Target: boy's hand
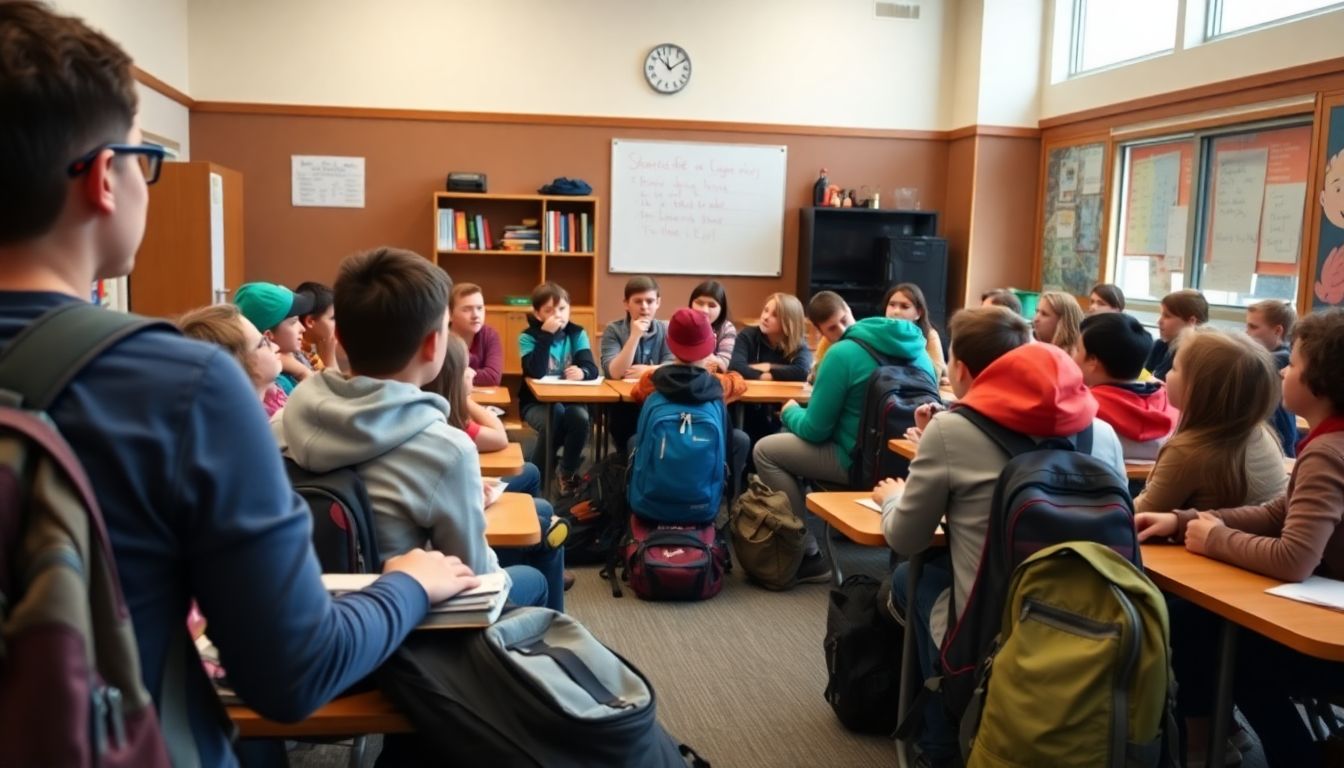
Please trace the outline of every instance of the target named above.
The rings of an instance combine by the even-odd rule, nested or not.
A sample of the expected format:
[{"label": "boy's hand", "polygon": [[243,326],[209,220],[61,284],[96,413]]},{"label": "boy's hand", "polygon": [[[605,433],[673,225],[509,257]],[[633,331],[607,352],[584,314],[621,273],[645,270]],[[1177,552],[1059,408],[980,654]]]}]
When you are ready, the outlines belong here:
[{"label": "boy's hand", "polygon": [[913,444],[918,445],[922,439],[923,429],[917,426],[907,429],[903,436]]},{"label": "boy's hand", "polygon": [[935,403],[925,403],[916,408],[914,414],[915,428],[921,432],[927,428],[933,416],[945,409],[942,405]]},{"label": "boy's hand", "polygon": [[1184,539],[1187,550],[1200,555],[1207,554],[1207,539],[1210,531],[1217,527],[1223,526],[1224,522],[1219,518],[1207,512],[1200,511],[1198,515],[1198,519],[1190,521],[1187,525]]},{"label": "boy's hand", "polygon": [[627,343],[633,342],[637,344],[639,339],[646,334],[653,323],[654,318],[637,317],[639,318],[632,318],[630,325],[631,329],[630,338]]},{"label": "boy's hand", "polygon": [[1177,516],[1173,513],[1143,512],[1135,515],[1135,525],[1139,541],[1144,542],[1150,539],[1168,537],[1175,535],[1177,531]]},{"label": "boy's hand", "polygon": [[478,586],[480,582],[471,569],[455,556],[446,556],[442,553],[416,548],[402,555],[391,558],[385,562],[383,573],[403,572],[412,577],[426,590],[429,604],[433,605],[448,599],[464,591]]},{"label": "boy's hand", "polygon": [[905,480],[899,479],[885,478],[878,483],[873,492],[872,497],[873,501],[880,505],[884,505],[888,499],[898,496],[902,493],[905,485]]},{"label": "boy's hand", "polygon": [[700,366],[711,372],[722,372],[723,368],[722,360],[716,355],[711,355],[698,362]]},{"label": "boy's hand", "polygon": [[565,323],[558,315],[553,315],[541,324],[541,330],[547,333],[554,334],[564,327]]},{"label": "boy's hand", "polygon": [[781,413],[786,411],[792,407],[800,407],[798,402],[794,399],[790,399],[781,407]]},{"label": "boy's hand", "polygon": [[563,378],[567,380],[576,381],[583,380],[584,374],[582,370],[576,366],[570,365],[565,368],[563,372]]},{"label": "boy's hand", "polygon": [[757,363],[749,365],[749,368],[764,373],[769,373],[772,369],[772,364],[768,363]]},{"label": "boy's hand", "polygon": [[656,366],[643,364],[628,366],[623,377],[625,379],[638,379],[642,377],[644,373],[657,367]]}]

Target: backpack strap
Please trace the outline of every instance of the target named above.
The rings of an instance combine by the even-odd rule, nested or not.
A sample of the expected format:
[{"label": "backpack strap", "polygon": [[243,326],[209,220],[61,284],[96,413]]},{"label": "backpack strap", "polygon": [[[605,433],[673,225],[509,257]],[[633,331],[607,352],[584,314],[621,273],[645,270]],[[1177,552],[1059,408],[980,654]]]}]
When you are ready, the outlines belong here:
[{"label": "backpack strap", "polygon": [[880,354],[872,345],[860,339],[847,337],[841,340],[853,342],[863,348],[875,361],[879,367],[887,365],[894,365],[896,364],[892,359]]},{"label": "backpack strap", "polygon": [[48,310],[32,322],[11,341],[0,356],[0,403],[37,411],[45,411],[84,367],[108,348],[130,335],[150,327],[174,328],[167,322],[109,310],[83,302],[72,302]]},{"label": "backpack strap", "polygon": [[969,421],[984,433],[1002,450],[1011,458],[1042,447],[1047,443],[1052,443],[1049,447],[1068,448],[1081,453],[1091,453],[1093,428],[1091,424],[1071,438],[1053,438],[1039,443],[1028,436],[1008,429],[968,406],[961,405],[951,410]]}]

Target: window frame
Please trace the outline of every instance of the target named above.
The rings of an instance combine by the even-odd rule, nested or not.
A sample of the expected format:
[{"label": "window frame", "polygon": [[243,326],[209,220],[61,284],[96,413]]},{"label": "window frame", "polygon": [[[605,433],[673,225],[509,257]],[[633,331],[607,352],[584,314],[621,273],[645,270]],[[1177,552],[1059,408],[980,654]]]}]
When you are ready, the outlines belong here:
[{"label": "window frame", "polygon": [[1146,60],[1171,54],[1180,49],[1180,40],[1182,33],[1182,18],[1187,0],[1177,0],[1177,9],[1171,43],[1168,47],[1160,50],[1090,68],[1083,68],[1083,35],[1086,19],[1086,7],[1089,0],[1071,0],[1071,13],[1069,33],[1068,64],[1065,80],[1127,66]]},{"label": "window frame", "polygon": [[[1344,1],[1336,2],[1320,8],[1300,12],[1230,31],[1221,31],[1224,0],[1205,0],[1204,32],[1203,42],[1211,42],[1263,30],[1272,27],[1290,23],[1314,16],[1344,10]],[[1193,2],[1196,0],[1181,0],[1181,2]]]}]

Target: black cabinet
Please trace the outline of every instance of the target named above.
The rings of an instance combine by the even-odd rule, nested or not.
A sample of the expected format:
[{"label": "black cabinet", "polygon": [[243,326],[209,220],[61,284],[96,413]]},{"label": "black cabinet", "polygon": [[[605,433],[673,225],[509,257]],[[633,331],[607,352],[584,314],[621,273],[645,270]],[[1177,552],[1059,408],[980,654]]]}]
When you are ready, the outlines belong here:
[{"label": "black cabinet", "polygon": [[945,240],[937,237],[937,216],[936,212],[851,208],[802,208],[801,213],[797,295],[805,302],[818,291],[832,290],[844,297],[858,318],[882,314],[884,308],[879,306],[882,296],[892,284],[910,282],[921,286],[929,305],[930,321],[940,329],[945,328],[947,284],[947,246]]}]

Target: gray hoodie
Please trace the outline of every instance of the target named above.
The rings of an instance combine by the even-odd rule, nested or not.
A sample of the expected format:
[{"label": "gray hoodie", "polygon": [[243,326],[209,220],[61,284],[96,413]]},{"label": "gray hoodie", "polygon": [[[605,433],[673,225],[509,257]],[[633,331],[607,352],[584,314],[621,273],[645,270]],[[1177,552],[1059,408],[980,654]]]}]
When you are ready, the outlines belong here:
[{"label": "gray hoodie", "polygon": [[466,433],[447,424],[448,405],[446,399],[406,383],[360,376],[349,378],[329,369],[297,386],[282,410],[270,422],[283,454],[311,472],[325,472],[350,465],[365,483],[373,512],[380,556],[385,559],[428,544],[435,550],[458,557],[480,575],[501,570],[495,555],[486,541],[482,483],[477,450]]}]

